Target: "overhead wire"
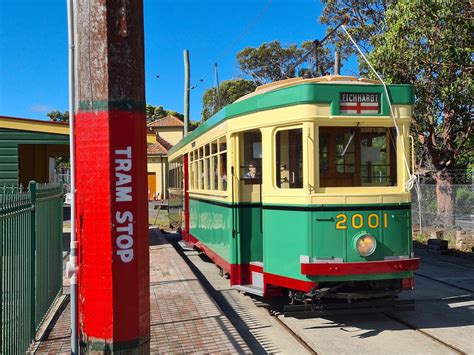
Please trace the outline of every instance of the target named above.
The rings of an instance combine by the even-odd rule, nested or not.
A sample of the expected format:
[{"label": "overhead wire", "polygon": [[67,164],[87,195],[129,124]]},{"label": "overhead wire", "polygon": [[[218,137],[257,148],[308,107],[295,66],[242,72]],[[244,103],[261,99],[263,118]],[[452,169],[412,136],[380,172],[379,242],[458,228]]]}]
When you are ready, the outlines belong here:
[{"label": "overhead wire", "polygon": [[406,149],[404,140],[401,136],[399,128],[397,123],[388,91],[388,89],[384,80],[374,68],[359,47],[355,41],[349,33],[344,24],[341,27],[369,67],[381,82],[384,88],[384,92],[389,106],[390,112],[390,117],[391,117],[395,127],[397,135],[401,142],[403,153],[403,158],[409,178],[405,184],[405,188],[409,191],[413,188],[415,183],[417,183],[416,175],[411,173],[410,168],[406,154]]},{"label": "overhead wire", "polygon": [[[254,28],[258,23],[269,8],[273,0],[268,0],[265,6],[247,25],[241,33],[222,51],[212,63],[218,63],[221,59],[225,58],[234,47]],[[196,88],[203,82],[207,79],[211,72],[210,70],[206,71],[205,75],[200,78],[190,89],[191,90]]]}]

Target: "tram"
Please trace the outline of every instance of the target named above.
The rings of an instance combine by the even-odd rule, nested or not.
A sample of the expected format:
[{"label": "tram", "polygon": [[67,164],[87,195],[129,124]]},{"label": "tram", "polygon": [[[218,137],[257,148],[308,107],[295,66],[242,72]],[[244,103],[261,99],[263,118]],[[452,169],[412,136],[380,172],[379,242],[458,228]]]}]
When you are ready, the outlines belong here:
[{"label": "tram", "polygon": [[229,277],[232,287],[263,297],[289,295],[293,301],[318,300],[325,298],[343,298],[352,300],[392,296],[404,290],[413,288],[413,273],[419,266],[419,259],[414,257],[412,244],[410,190],[405,186],[413,171],[413,146],[409,134],[414,98],[412,85],[386,85],[386,92],[380,81],[344,76],[325,76],[311,79],[293,78],[264,85],[221,110],[174,146],[168,153],[172,168],[171,190],[176,197],[182,193],[184,205],[182,232],[183,243],[204,252]]}]

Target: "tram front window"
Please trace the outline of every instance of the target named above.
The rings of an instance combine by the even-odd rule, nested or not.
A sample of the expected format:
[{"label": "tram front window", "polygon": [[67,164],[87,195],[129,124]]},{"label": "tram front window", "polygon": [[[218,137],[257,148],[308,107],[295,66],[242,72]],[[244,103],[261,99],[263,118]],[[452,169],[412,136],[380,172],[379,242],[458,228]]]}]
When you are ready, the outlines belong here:
[{"label": "tram front window", "polygon": [[396,161],[396,135],[394,129],[387,128],[335,127],[320,127],[319,134],[320,187],[345,187],[368,186],[395,186],[397,182]]}]

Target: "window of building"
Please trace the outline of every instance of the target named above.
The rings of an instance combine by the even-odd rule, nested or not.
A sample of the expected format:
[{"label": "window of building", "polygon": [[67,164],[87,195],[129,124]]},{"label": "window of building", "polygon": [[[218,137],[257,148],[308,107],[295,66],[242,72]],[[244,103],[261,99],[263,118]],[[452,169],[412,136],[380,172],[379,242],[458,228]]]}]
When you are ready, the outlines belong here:
[{"label": "window of building", "polygon": [[275,145],[276,153],[276,185],[280,188],[286,189],[291,188],[303,188],[303,153],[302,128],[297,129],[279,130],[276,135]]}]

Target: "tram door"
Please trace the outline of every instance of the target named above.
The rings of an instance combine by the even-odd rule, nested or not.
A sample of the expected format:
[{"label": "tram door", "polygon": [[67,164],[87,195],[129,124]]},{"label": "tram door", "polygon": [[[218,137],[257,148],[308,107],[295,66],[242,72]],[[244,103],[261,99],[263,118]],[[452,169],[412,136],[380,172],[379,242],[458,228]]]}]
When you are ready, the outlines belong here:
[{"label": "tram door", "polygon": [[236,206],[238,218],[238,232],[240,248],[238,257],[241,264],[259,264],[263,262],[263,246],[262,195],[262,135],[260,130],[252,130],[240,133],[238,137],[238,170],[236,174],[239,186],[238,191],[238,201]]}]

